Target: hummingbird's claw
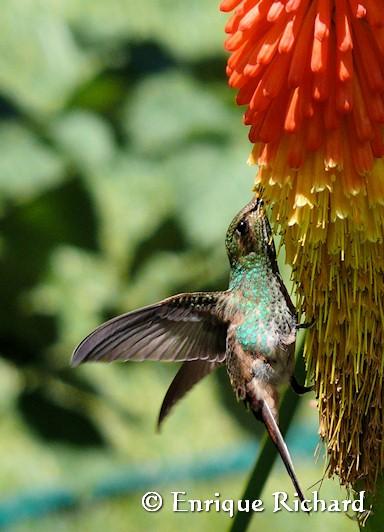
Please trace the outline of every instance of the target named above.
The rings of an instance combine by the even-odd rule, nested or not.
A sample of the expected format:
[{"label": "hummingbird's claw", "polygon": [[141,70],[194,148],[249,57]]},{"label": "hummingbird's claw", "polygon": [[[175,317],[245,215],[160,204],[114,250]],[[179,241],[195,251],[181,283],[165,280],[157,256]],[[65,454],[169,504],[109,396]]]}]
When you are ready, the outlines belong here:
[{"label": "hummingbird's claw", "polygon": [[306,329],[310,328],[314,325],[315,321],[314,317],[310,322],[305,322],[301,324],[298,324],[296,327],[297,331],[299,329]]},{"label": "hummingbird's claw", "polygon": [[314,390],[314,386],[306,386],[299,384],[294,375],[291,376],[290,383],[292,388],[296,394],[301,395],[305,394]]}]

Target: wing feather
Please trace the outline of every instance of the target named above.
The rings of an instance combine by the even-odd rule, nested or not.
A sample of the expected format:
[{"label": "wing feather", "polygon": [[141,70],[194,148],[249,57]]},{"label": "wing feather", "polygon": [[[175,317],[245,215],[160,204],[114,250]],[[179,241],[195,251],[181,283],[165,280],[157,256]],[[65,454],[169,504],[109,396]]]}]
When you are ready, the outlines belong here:
[{"label": "wing feather", "polygon": [[76,348],[72,357],[72,365],[76,366],[84,362],[93,361],[134,360],[140,361],[145,360],[179,361],[194,360],[205,360],[222,362],[225,358],[227,325],[220,317],[220,300],[224,293],[204,293],[182,294],[177,295],[150,306],[139,309],[117,317],[103,324],[84,339]]}]

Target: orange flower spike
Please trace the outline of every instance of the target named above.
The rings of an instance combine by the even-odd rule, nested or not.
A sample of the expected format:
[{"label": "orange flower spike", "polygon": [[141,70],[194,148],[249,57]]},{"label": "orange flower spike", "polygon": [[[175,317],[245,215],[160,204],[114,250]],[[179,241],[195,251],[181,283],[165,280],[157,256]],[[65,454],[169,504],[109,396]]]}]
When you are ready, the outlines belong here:
[{"label": "orange flower spike", "polygon": [[298,307],[305,312],[307,320],[315,319],[315,325],[308,333],[305,356],[309,370],[314,375],[319,407],[321,433],[328,445],[329,474],[337,473],[344,484],[351,485],[361,478],[368,490],[374,485],[377,475],[384,471],[382,395],[382,378],[372,381],[371,375],[383,375],[384,311],[379,301],[384,301],[384,259],[382,245],[384,238],[384,0],[224,0],[224,9],[236,9],[236,20],[227,25],[233,58],[229,63],[228,74],[239,89],[237,102],[248,106],[243,121],[250,126],[250,139],[255,144],[249,161],[259,165],[256,183],[272,206],[271,217],[276,229],[280,231],[286,246],[287,260],[296,267],[293,273],[298,295]]}]

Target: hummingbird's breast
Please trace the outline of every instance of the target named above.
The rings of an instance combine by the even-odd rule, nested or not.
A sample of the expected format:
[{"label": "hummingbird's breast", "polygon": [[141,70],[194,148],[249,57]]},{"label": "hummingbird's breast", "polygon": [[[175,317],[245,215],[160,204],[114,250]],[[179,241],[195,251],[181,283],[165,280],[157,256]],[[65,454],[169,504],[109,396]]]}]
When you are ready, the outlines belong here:
[{"label": "hummingbird's breast", "polygon": [[257,378],[266,382],[280,383],[289,378],[292,372],[293,354],[296,332],[296,318],[292,311],[292,303],[287,301],[286,297],[281,288],[281,280],[273,273],[265,262],[261,261],[249,268],[236,272],[231,278],[230,287],[237,311],[237,317],[232,329],[235,341],[243,352],[255,358],[267,360],[268,364],[255,364],[254,371],[258,373]]}]

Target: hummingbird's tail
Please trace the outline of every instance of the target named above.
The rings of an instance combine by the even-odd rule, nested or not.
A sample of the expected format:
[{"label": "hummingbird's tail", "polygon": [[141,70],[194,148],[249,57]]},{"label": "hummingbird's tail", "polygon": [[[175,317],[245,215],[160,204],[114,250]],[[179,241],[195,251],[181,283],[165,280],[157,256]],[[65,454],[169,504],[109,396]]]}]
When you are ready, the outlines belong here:
[{"label": "hummingbird's tail", "polygon": [[305,501],[305,498],[298,481],[289,451],[268,403],[264,400],[259,400],[259,409],[257,410],[251,409],[257,419],[261,420],[264,424],[272,441],[275,445],[282,459],[288,473],[293,483],[295,489],[301,502]]},{"label": "hummingbird's tail", "polygon": [[219,362],[212,362],[208,360],[197,360],[193,361],[187,361],[183,363],[170,385],[164,398],[162,403],[158,419],[157,427],[159,431],[164,419],[176,402],[180,400],[193,386],[219,366],[222,364]]}]

